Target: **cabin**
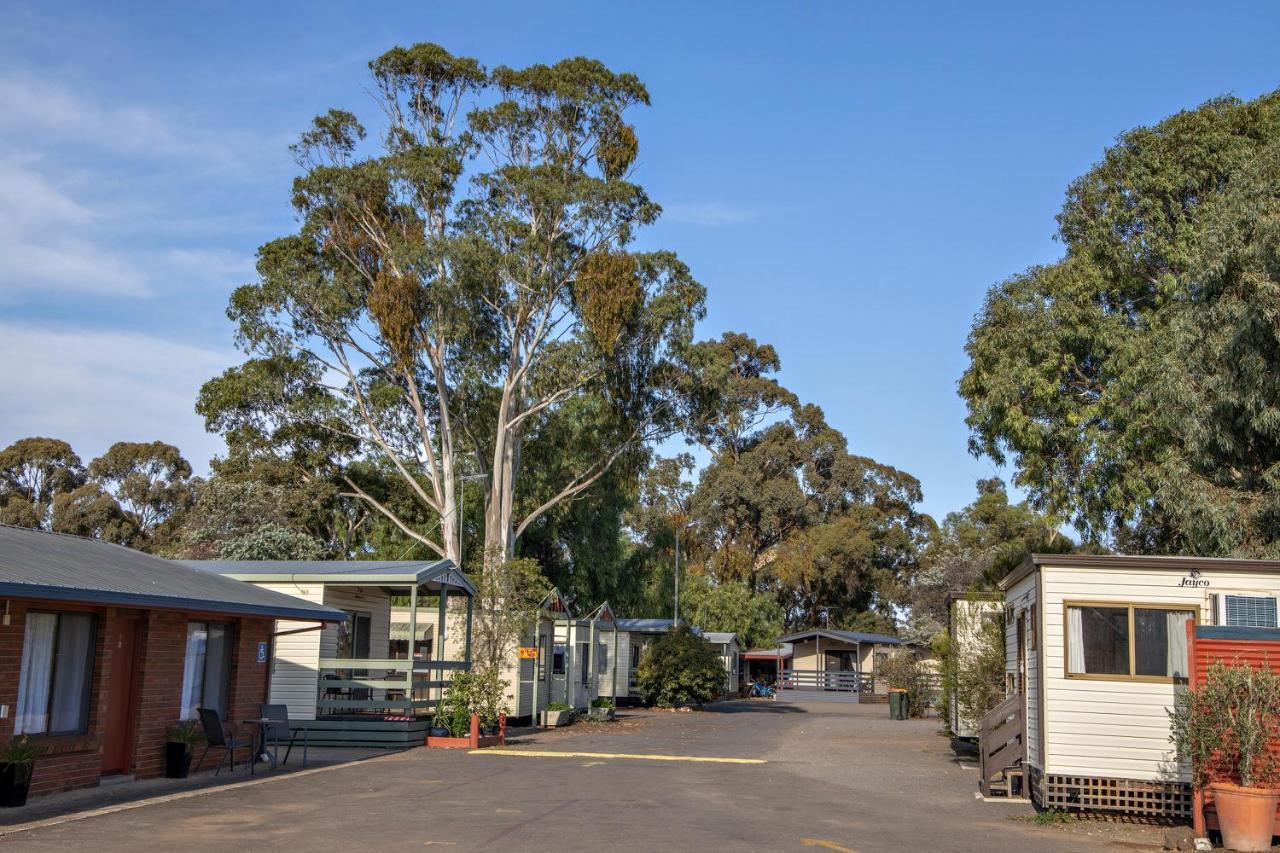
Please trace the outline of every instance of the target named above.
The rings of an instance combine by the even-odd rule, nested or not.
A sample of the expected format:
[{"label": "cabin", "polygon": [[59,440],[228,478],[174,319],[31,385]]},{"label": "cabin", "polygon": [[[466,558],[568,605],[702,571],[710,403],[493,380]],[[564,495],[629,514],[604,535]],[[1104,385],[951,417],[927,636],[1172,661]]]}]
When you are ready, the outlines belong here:
[{"label": "cabin", "polygon": [[726,676],[724,684],[723,697],[728,698],[736,697],[741,693],[740,649],[736,634],[732,632],[702,632],[703,639],[714,647],[725,669]]},{"label": "cabin", "polygon": [[1277,628],[1277,596],[1280,592],[1280,561],[1154,556],[1034,554],[1000,583],[1005,611],[1007,700],[980,721],[980,789],[991,796],[1025,793],[1041,807],[1115,811],[1143,816],[1188,817],[1191,799],[1185,768],[1180,767],[1170,739],[1169,709],[1188,676],[1188,625]]},{"label": "cabin", "polygon": [[[988,631],[1001,631],[1004,607],[1003,594],[998,591],[953,591],[946,597],[947,621],[946,629],[950,645],[950,653],[957,662],[970,662],[980,654],[984,638],[994,639]],[[955,685],[951,685],[947,703],[949,729],[953,737],[970,743],[978,737],[977,719],[961,711]]]},{"label": "cabin", "polygon": [[651,618],[623,618],[615,621],[619,636],[617,663],[617,690],[616,699],[618,703],[639,702],[641,698],[636,685],[636,672],[646,648],[670,631],[676,623],[673,619]]},{"label": "cabin", "polygon": [[887,686],[874,677],[880,662],[890,653],[903,645],[903,640],[888,635],[822,628],[812,628],[782,637],[779,642],[792,647],[791,661],[782,669],[778,687],[785,691],[816,691],[845,693],[862,701],[884,700],[887,695]]},{"label": "cabin", "polygon": [[512,658],[504,668],[502,676],[509,686],[508,705],[514,718],[525,721],[536,721],[551,703],[564,703],[576,709],[587,709],[593,700],[602,697],[615,698],[620,639],[612,609],[605,602],[583,618],[574,617],[564,598],[558,590],[553,589],[540,605],[532,626],[512,653]]},{"label": "cabin", "polygon": [[342,611],[201,571],[131,549],[91,539],[0,525],[0,751],[16,737],[27,737],[42,753],[33,766],[32,795],[163,775],[166,731],[181,721],[196,719],[197,708],[212,708],[244,734],[244,721],[261,717],[260,704],[268,701],[267,678],[278,642],[277,619],[315,631],[344,620]]},{"label": "cabin", "polygon": [[[270,679],[271,702],[287,705],[291,721],[305,722],[311,745],[397,747],[423,743],[436,706],[454,671],[471,669],[471,621],[475,587],[450,560],[433,561],[186,561],[187,565],[271,591],[338,610],[347,617],[343,622],[321,628],[285,620],[276,625],[277,649]],[[431,643],[420,645],[424,633],[416,621],[429,608],[434,608]],[[392,641],[392,605],[407,621]],[[449,638],[450,622],[459,623],[460,638]],[[461,612],[458,620],[448,618],[450,612]],[[441,652],[457,650],[452,657]]]}]

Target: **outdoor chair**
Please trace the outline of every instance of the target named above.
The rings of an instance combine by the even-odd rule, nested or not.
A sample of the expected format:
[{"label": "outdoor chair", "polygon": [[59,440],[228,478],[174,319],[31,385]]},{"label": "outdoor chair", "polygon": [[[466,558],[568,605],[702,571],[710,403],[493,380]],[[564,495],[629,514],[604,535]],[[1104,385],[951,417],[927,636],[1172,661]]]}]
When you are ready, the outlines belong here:
[{"label": "outdoor chair", "polygon": [[[287,763],[294,743],[301,737],[303,752],[302,767],[306,768],[308,753],[308,731],[305,726],[299,729],[293,729],[290,724],[287,705],[281,704],[272,704],[264,703],[260,705],[261,716],[270,721],[263,726],[264,742],[262,746],[264,750],[270,745],[275,765],[280,766]],[[279,761],[278,749],[281,744],[287,745],[284,761]]]},{"label": "outdoor chair", "polygon": [[218,748],[223,750],[223,755],[215,771],[215,777],[219,773],[223,764],[229,763],[231,772],[235,771],[234,750],[244,748],[251,750],[247,762],[253,774],[253,744],[251,738],[234,736],[229,734],[215,709],[199,708],[198,711],[206,745],[198,764],[202,764],[210,748]]}]

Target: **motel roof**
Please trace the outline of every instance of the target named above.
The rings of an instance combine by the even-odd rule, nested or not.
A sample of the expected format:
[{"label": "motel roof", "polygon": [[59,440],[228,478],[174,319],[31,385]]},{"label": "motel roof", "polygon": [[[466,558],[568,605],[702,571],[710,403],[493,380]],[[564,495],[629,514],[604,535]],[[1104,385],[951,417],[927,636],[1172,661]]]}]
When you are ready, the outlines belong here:
[{"label": "motel roof", "polygon": [[24,598],[103,605],[184,610],[308,621],[341,621],[346,618],[341,611],[227,578],[119,545],[82,537],[0,525],[0,598]]},{"label": "motel roof", "polygon": [[424,561],[288,561],[186,560],[185,565],[241,581],[256,582],[300,582],[340,585],[415,585],[436,591],[444,586],[462,589],[474,597],[476,590],[470,579],[450,560]]}]

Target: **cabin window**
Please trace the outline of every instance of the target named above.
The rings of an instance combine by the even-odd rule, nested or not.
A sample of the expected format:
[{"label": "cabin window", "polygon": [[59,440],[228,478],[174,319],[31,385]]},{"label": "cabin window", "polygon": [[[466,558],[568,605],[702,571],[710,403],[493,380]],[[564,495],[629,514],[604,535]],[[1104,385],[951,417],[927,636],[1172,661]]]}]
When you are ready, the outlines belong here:
[{"label": "cabin window", "polygon": [[579,645],[579,653],[581,657],[580,665],[581,685],[586,688],[590,683],[590,672],[589,645],[584,643]]},{"label": "cabin window", "polygon": [[1127,678],[1169,680],[1185,678],[1187,673],[1187,645],[1186,624],[1195,618],[1194,611],[1175,607],[1140,605],[1068,604],[1066,608],[1066,672],[1069,677]]},{"label": "cabin window", "polygon": [[608,671],[608,647],[600,644],[597,648],[597,661],[598,659],[597,672],[600,674],[606,674]]},{"label": "cabin window", "polygon": [[87,732],[96,630],[95,618],[90,614],[29,612],[27,616],[19,680],[14,734],[74,734]]},{"label": "cabin window", "polygon": [[1227,626],[1277,628],[1277,606],[1276,599],[1269,596],[1225,595],[1223,606],[1223,624]]},{"label": "cabin window", "polygon": [[555,644],[552,660],[552,671],[553,675],[564,675],[566,664],[566,650],[564,644]]},{"label": "cabin window", "polygon": [[199,708],[213,709],[222,717],[226,717],[231,664],[231,626],[225,623],[205,622],[192,622],[188,624],[181,705],[183,719],[194,719]]},{"label": "cabin window", "polygon": [[546,681],[546,662],[548,655],[548,649],[550,641],[549,637],[538,635],[537,639],[538,653],[536,663],[537,681]]},{"label": "cabin window", "polygon": [[366,660],[370,658],[371,613],[344,610],[348,620],[339,624],[336,657],[346,659]]}]

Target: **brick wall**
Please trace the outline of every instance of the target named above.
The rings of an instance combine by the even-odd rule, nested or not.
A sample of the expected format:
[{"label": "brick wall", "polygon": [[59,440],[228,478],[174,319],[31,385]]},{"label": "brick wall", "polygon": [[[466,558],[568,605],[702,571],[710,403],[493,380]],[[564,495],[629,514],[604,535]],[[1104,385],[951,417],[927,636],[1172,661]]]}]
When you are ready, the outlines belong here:
[{"label": "brick wall", "polygon": [[[256,663],[257,643],[270,641],[272,619],[242,618],[169,610],[125,611],[115,608],[90,608],[61,603],[11,600],[9,625],[0,625],[0,703],[9,707],[8,717],[0,720],[0,747],[9,742],[13,735],[27,609],[92,612],[97,615],[97,638],[87,734],[81,735],[31,738],[45,750],[34,771],[31,793],[37,794],[97,785],[102,765],[102,740],[107,711],[108,691],[116,649],[105,639],[115,636],[120,621],[131,613],[140,616],[142,636],[135,661],[136,716],[132,736],[132,772],[140,778],[158,776],[164,773],[164,744],[167,729],[179,720],[188,621],[199,620],[232,622],[236,636],[229,683],[228,719],[234,722],[258,717],[258,704],[265,701],[269,664]],[[221,753],[211,749],[205,765],[214,767]]]}]

